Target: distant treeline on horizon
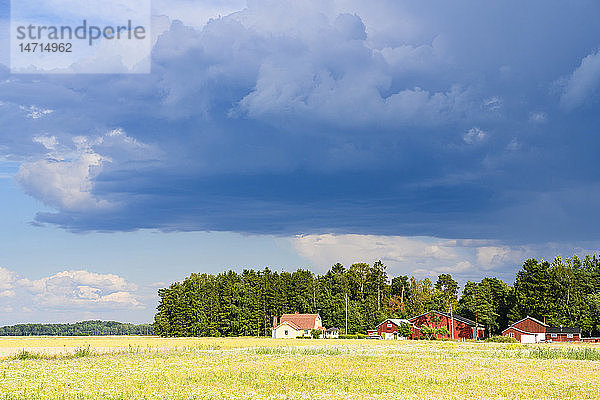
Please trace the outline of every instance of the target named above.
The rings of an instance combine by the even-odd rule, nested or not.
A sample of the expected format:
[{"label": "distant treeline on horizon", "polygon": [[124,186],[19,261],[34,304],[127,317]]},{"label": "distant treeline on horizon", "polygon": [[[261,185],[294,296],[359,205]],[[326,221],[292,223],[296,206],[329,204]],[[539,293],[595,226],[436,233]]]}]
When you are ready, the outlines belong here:
[{"label": "distant treeline on horizon", "polygon": [[270,336],[273,317],[288,313],[320,313],[325,327],[335,327],[345,333],[364,333],[388,317],[407,318],[431,311],[453,311],[482,325],[490,334],[498,334],[510,324],[530,315],[555,326],[580,327],[587,336],[600,336],[600,260],[595,256],[575,257],[566,259],[556,258],[551,262],[533,259],[526,260],[517,274],[514,285],[510,285],[498,278],[485,278],[478,282],[467,281],[459,298],[459,284],[448,274],[440,274],[435,283],[428,279],[400,276],[389,279],[384,264],[380,261],[374,264],[356,263],[347,268],[338,263],[322,276],[300,268],[294,272],[284,272],[244,270],[241,274],[231,271],[218,274],[192,274],[182,282],[176,282],[158,292],[160,299],[154,325],[154,334],[163,336]]},{"label": "distant treeline on horizon", "polygon": [[91,321],[86,321],[69,324],[20,324],[9,326],[0,327],[0,336],[92,336],[115,335],[150,335],[154,332],[151,324],[144,324],[136,325],[129,323],[124,323],[113,321],[107,321],[93,320]]}]

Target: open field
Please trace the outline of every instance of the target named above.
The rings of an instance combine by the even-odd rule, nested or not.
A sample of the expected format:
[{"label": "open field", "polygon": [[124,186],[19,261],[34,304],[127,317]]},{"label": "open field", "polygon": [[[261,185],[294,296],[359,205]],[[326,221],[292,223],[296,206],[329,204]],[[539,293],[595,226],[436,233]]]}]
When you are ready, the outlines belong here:
[{"label": "open field", "polygon": [[[206,338],[164,339],[149,337],[78,337],[74,338],[0,338],[0,351],[4,358],[0,362],[0,399],[123,399],[127,398],[220,399],[368,399],[381,396],[388,398],[440,399],[451,398],[599,398],[600,388],[600,350],[590,345],[534,345],[405,341],[394,342],[359,340],[278,340],[251,338]],[[16,359],[15,354],[20,352],[23,359]],[[41,358],[35,358],[37,353],[46,354]]]}]

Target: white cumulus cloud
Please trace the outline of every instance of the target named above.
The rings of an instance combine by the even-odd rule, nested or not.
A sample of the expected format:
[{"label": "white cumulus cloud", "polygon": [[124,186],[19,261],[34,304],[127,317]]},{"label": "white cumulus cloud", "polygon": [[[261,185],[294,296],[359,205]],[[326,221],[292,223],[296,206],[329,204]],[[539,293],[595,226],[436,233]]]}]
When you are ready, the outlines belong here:
[{"label": "white cumulus cloud", "polygon": [[600,51],[588,55],[582,60],[579,66],[568,79],[561,97],[561,105],[567,109],[572,109],[581,105],[589,99],[597,90],[600,84]]},{"label": "white cumulus cloud", "polygon": [[488,135],[486,132],[477,127],[475,127],[470,129],[464,134],[463,139],[467,144],[475,144],[481,142],[486,139]]},{"label": "white cumulus cloud", "polygon": [[39,279],[31,280],[25,277],[19,277],[16,273],[0,267],[0,277],[7,278],[0,288],[0,296],[11,297],[11,302],[10,306],[35,310],[83,310],[88,311],[112,309],[129,309],[133,310],[144,308],[144,304],[140,301],[137,293],[138,286],[115,274],[103,274],[82,270],[66,270]]},{"label": "white cumulus cloud", "polygon": [[[526,259],[533,257],[538,258],[552,258],[558,254],[565,256],[573,256],[573,247],[566,246],[560,249],[553,243],[513,246],[500,244],[494,241],[469,239],[460,240],[428,237],[413,237],[346,234],[316,234],[296,236],[290,241],[300,256],[306,258],[314,267],[325,271],[338,261],[347,266],[357,262],[366,262],[371,264],[378,260],[383,261],[390,276],[404,275],[425,276],[436,276],[442,273],[450,273],[461,282],[467,279],[477,280],[487,276],[497,276],[510,281]],[[592,254],[594,251],[579,249],[576,254]]]},{"label": "white cumulus cloud", "polygon": [[42,107],[32,106],[27,107],[25,106],[20,106],[20,109],[26,112],[27,112],[26,116],[32,119],[38,119],[50,114],[54,112],[54,110],[41,108]]},{"label": "white cumulus cloud", "polygon": [[75,160],[66,160],[46,159],[30,162],[26,162],[21,165],[17,174],[16,178],[28,194],[39,199],[48,205],[63,209],[80,211],[107,207],[109,203],[102,200],[95,199],[91,193],[93,185],[92,180],[101,170],[102,164],[108,160],[100,155],[93,152],[81,153]]},{"label": "white cumulus cloud", "polygon": [[[19,170],[15,177],[17,182],[23,187],[26,193],[55,208],[72,211],[84,211],[105,210],[115,206],[113,202],[97,197],[93,194],[94,180],[102,171],[107,164],[113,162],[113,157],[123,158],[131,161],[154,157],[158,154],[156,149],[129,136],[121,129],[113,129],[100,136],[76,136],[72,138],[71,143],[60,143],[56,136],[39,135],[32,138],[33,142],[41,144],[48,150],[46,158],[24,162],[20,165]],[[112,157],[101,155],[105,152],[110,153]]]},{"label": "white cumulus cloud", "polygon": [[380,259],[388,266],[388,270],[392,275],[405,274],[428,275],[453,271],[462,273],[474,268],[466,258],[472,258],[473,254],[467,253],[453,241],[424,237],[385,236],[348,234],[344,235],[323,234],[319,235],[306,235],[298,236],[293,239],[293,245],[300,255],[306,258],[321,269],[326,269],[338,262],[347,265],[357,262],[365,262],[372,263]]},{"label": "white cumulus cloud", "polygon": [[11,290],[14,286],[17,276],[14,272],[2,267],[0,267],[0,291]]}]

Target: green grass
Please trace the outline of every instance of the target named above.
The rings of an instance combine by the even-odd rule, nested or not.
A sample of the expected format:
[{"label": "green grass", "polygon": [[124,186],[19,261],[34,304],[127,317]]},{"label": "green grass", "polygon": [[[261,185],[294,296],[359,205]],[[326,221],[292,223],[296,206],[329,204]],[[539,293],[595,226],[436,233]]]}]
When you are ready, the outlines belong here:
[{"label": "green grass", "polygon": [[76,349],[73,355],[75,357],[87,357],[95,355],[94,351],[91,349],[90,344],[86,346],[80,347]]},{"label": "green grass", "polygon": [[586,347],[576,348],[541,348],[539,347],[532,350],[529,354],[531,358],[542,359],[557,359],[580,360],[600,361],[600,351],[596,349]]},{"label": "green grass", "polygon": [[41,359],[45,357],[42,354],[30,352],[23,349],[22,350],[12,357],[12,359],[17,360],[24,360]]}]

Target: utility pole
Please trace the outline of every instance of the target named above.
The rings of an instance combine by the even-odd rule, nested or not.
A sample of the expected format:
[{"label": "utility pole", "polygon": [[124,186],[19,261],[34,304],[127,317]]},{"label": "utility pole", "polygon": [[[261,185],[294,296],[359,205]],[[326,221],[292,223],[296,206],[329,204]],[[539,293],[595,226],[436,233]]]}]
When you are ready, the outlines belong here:
[{"label": "utility pole", "polygon": [[450,303],[450,308],[451,326],[451,337],[453,341],[454,339],[454,324],[453,315],[453,311],[452,300]]},{"label": "utility pole", "polygon": [[401,305],[403,316],[405,311],[404,298],[404,289],[405,291],[404,283],[402,284],[401,299]]},{"label": "utility pole", "polygon": [[378,282],[378,311],[380,311],[381,297],[381,286],[379,280]]},{"label": "utility pole", "polygon": [[402,287],[401,296],[401,302],[404,303],[404,292],[405,288],[403,283]]},{"label": "utility pole", "polygon": [[477,301],[477,297],[474,293],[475,311],[475,321],[476,325],[475,326],[475,330],[473,335],[473,339],[476,340],[478,339],[478,318]]},{"label": "utility pole", "polygon": [[348,334],[348,296],[346,292],[345,295],[346,304],[345,323],[345,334]]},{"label": "utility pole", "polygon": [[314,274],[312,277],[313,301],[313,310],[316,309],[316,291],[317,279],[316,281]]}]

